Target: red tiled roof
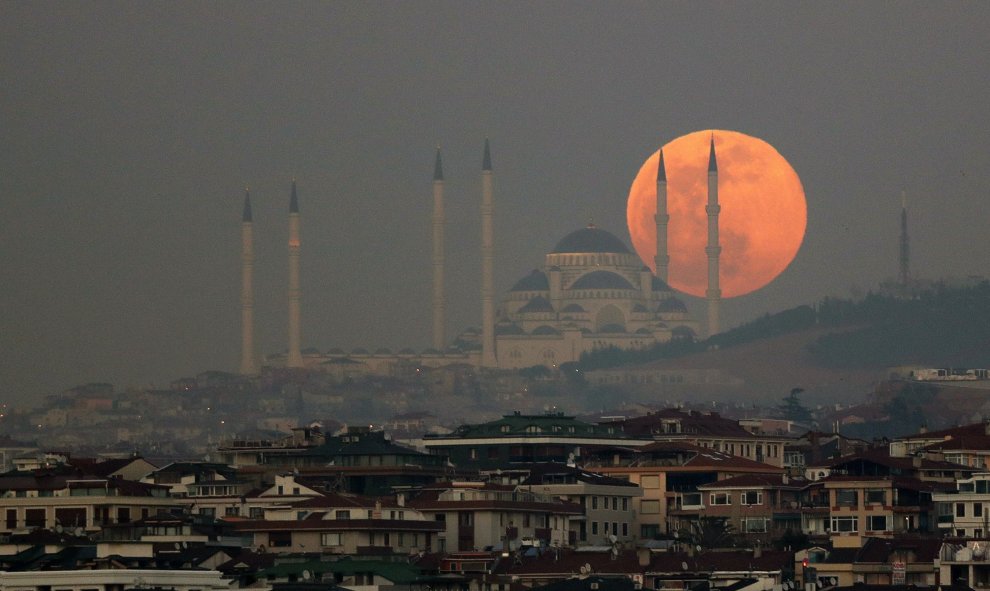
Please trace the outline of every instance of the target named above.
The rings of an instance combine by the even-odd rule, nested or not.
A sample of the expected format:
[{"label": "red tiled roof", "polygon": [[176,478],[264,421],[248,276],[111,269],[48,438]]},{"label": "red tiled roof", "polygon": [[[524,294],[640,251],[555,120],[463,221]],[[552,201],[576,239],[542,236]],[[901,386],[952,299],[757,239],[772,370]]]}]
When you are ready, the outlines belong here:
[{"label": "red tiled roof", "polygon": [[441,522],[426,520],[361,519],[329,519],[319,520],[253,520],[229,522],[238,531],[258,532],[269,531],[317,530],[326,531],[351,530],[372,530],[413,531],[437,532],[444,531],[445,525]]},{"label": "red tiled roof", "polygon": [[745,474],[698,486],[698,488],[706,490],[724,488],[786,488],[794,490],[799,490],[809,483],[803,478],[788,478],[786,484],[783,480],[787,477],[783,474]]}]

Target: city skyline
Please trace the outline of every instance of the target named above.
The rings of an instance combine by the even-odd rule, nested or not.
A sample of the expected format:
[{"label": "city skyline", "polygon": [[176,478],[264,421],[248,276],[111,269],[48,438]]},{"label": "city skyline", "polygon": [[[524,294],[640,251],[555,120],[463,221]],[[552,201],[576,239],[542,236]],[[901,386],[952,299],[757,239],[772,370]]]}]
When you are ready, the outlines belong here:
[{"label": "city skyline", "polygon": [[436,143],[443,147],[447,340],[480,321],[480,178],[484,138],[490,137],[494,174],[494,288],[496,300],[561,237],[591,221],[629,242],[624,209],[629,186],[644,158],[674,137],[700,129],[732,129],[764,138],[791,162],[803,181],[808,203],[808,231],[791,268],[762,291],[722,302],[723,329],[765,313],[869,288],[898,275],[901,195],[904,190],[910,219],[912,277],[986,275],[986,197],[990,154],[984,70],[990,9],[981,4],[808,6],[782,11],[778,5],[620,5],[618,10],[560,4],[472,6],[339,3],[327,5],[160,5],[129,12],[108,6],[0,5],[0,70],[9,84],[0,96],[6,139],[0,153],[2,319],[0,397],[15,404],[92,380],[142,388],[208,369],[237,370],[240,353],[240,225],[244,186],[250,187],[253,212],[255,344],[260,355],[285,349],[289,182],[297,178],[301,219],[302,347],[428,348],[431,342],[431,199]]}]

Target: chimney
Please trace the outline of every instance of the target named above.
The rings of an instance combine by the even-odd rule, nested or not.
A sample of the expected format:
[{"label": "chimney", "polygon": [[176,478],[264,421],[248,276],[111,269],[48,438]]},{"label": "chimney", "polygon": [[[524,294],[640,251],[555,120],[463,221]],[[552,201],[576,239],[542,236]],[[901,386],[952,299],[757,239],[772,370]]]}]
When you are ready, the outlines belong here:
[{"label": "chimney", "polygon": [[649,566],[651,559],[651,553],[649,548],[639,548],[637,552],[638,563],[640,567],[645,567]]}]

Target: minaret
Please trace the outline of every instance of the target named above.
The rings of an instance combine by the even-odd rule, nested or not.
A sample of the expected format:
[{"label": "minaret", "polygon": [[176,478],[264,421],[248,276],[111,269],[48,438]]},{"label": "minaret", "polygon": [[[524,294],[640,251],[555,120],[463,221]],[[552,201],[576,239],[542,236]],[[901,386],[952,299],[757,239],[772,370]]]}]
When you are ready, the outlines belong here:
[{"label": "minaret", "polygon": [[444,226],[445,222],[443,196],[444,184],[440,146],[436,151],[435,166],[433,180],[433,214],[432,219],[433,253],[432,259],[433,269],[433,298],[432,302],[433,320],[433,348],[439,351],[443,351],[445,346],[445,304],[444,281]]},{"label": "minaret", "polygon": [[656,226],[656,243],[655,272],[658,278],[667,283],[670,258],[668,252],[668,234],[667,229],[669,218],[667,207],[667,182],[662,148],[659,153],[659,159],[657,177],[656,210],[655,220]]},{"label": "minaret", "polygon": [[909,250],[908,222],[907,218],[906,199],[905,191],[902,191],[901,231],[900,240],[900,271],[899,276],[900,286],[903,295],[907,295],[910,281]]},{"label": "minaret", "polygon": [[299,232],[299,214],[296,181],[292,180],[289,210],[289,262],[288,305],[288,354],[287,367],[294,368],[299,368],[303,367],[300,342],[300,293],[299,260],[300,243]]},{"label": "minaret", "polygon": [[253,375],[258,373],[254,349],[254,326],[253,315],[254,309],[253,286],[253,268],[254,264],[253,245],[253,220],[249,192],[246,188],[243,208],[241,233],[242,237],[242,288],[241,292],[242,324],[242,351],[240,367],[240,373],[246,375]]},{"label": "minaret", "polygon": [[706,248],[708,263],[708,288],[706,292],[708,307],[708,336],[719,333],[719,313],[721,294],[719,286],[719,258],[721,250],[719,243],[719,232],[718,219],[720,208],[718,201],[718,174],[714,141],[714,135],[711,137],[708,171],[708,199],[706,207],[708,222],[708,244]]},{"label": "minaret", "polygon": [[482,277],[481,288],[482,310],[482,354],[481,363],[482,367],[497,367],[494,333],[493,272],[493,176],[489,141],[486,137],[484,148],[482,171],[481,240],[481,248],[482,260],[481,265]]}]

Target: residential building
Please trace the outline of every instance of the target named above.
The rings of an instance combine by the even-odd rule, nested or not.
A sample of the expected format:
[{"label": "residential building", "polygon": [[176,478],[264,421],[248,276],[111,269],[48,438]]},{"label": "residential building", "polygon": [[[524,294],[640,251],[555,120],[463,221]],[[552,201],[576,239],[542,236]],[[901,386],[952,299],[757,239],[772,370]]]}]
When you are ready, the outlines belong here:
[{"label": "residential building", "polygon": [[644,490],[642,496],[633,500],[640,538],[648,539],[676,531],[670,522],[669,511],[674,508],[690,507],[700,499],[699,486],[732,477],[747,474],[782,474],[784,469],[693,444],[682,441],[678,442],[657,442],[638,448],[622,447],[600,448],[588,453],[582,468],[631,482]]},{"label": "residential building", "polygon": [[469,551],[490,548],[515,549],[524,544],[554,546],[574,545],[577,539],[572,539],[570,519],[584,515],[584,510],[580,505],[533,492],[523,485],[504,485],[476,482],[450,482],[425,487],[412,496],[407,504],[444,526],[444,532],[440,537],[438,551]]}]

